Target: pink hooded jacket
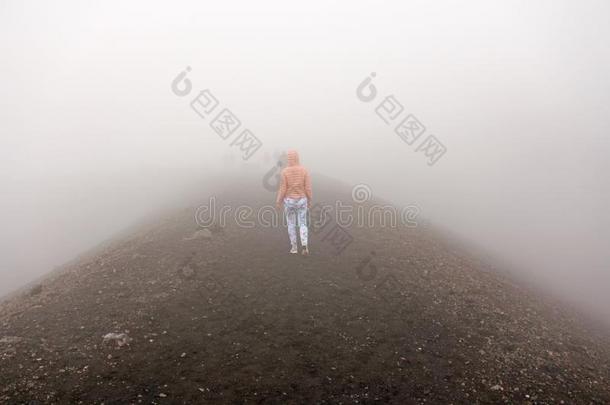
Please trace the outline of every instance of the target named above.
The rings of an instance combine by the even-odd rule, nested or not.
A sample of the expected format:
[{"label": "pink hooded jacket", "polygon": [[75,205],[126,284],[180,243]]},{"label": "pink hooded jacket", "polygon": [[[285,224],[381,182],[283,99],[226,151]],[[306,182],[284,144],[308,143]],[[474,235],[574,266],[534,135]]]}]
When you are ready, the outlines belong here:
[{"label": "pink hooded jacket", "polygon": [[282,170],[281,175],[280,185],[278,190],[276,203],[280,204],[284,198],[299,198],[306,197],[311,203],[312,195],[311,180],[308,172],[306,168],[300,165],[298,153],[294,150],[289,150],[287,153],[287,160],[288,166]]}]

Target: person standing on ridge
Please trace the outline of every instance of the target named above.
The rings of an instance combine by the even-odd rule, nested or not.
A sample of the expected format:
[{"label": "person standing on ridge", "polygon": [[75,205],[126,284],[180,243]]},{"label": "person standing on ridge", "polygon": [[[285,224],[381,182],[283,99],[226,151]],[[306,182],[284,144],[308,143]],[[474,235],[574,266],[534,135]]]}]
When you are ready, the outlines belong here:
[{"label": "person standing on ridge", "polygon": [[303,256],[309,254],[308,243],[307,210],[311,204],[312,194],[311,181],[310,176],[306,168],[300,165],[298,152],[290,149],[287,153],[287,166],[281,172],[281,177],[276,202],[276,206],[280,209],[283,202],[291,246],[290,253],[294,254],[298,253],[297,238],[296,230],[298,221]]}]

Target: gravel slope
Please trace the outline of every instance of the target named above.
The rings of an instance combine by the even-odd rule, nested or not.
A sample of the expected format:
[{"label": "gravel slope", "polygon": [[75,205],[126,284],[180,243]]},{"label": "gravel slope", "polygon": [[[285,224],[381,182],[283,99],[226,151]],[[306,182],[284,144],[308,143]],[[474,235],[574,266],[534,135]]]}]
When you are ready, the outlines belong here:
[{"label": "gravel slope", "polygon": [[[142,226],[67,265],[42,282],[40,286],[0,304],[0,403],[11,403],[271,403],[610,403],[610,353],[607,336],[589,327],[578,315],[490,270],[486,265],[446,243],[430,228],[346,228],[353,240],[339,255],[328,238],[329,227],[311,231],[312,256],[290,256],[284,228],[240,228],[232,224],[201,232],[194,222],[194,206],[166,218]],[[246,184],[221,195],[236,206],[246,199],[259,205],[273,196]],[[326,202],[349,199],[349,190],[330,183],[317,185],[316,198]],[[125,345],[102,337],[109,333],[125,333]]]}]

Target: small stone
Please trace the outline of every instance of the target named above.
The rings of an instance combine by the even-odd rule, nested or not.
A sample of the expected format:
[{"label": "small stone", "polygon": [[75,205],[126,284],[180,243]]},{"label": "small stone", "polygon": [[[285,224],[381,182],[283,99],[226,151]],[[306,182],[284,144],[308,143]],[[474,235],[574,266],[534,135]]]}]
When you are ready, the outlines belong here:
[{"label": "small stone", "polygon": [[185,240],[192,240],[201,238],[202,239],[208,239],[212,238],[212,233],[209,229],[205,228],[200,230],[199,230],[194,233],[190,236],[182,239]]},{"label": "small stone", "polygon": [[193,269],[187,266],[188,267],[185,267],[181,270],[182,274],[185,278],[189,279],[193,277],[195,273]]},{"label": "small stone", "polygon": [[110,342],[114,342],[120,347],[125,346],[123,345],[128,345],[133,339],[129,337],[126,333],[109,333],[103,336],[103,343],[105,344]]},{"label": "small stone", "polygon": [[5,336],[1,338],[0,339],[0,344],[14,344],[19,343],[23,341],[23,338],[15,336]]}]

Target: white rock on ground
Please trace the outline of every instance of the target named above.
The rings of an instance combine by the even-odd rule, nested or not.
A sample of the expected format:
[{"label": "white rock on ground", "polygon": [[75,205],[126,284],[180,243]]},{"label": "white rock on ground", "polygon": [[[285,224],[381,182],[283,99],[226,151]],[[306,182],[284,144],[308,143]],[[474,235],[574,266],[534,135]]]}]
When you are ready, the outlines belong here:
[{"label": "white rock on ground", "polygon": [[133,339],[129,337],[126,333],[109,333],[103,336],[103,343],[105,344],[110,342],[114,342],[120,347],[125,346],[123,345],[128,345]]}]

